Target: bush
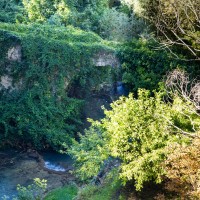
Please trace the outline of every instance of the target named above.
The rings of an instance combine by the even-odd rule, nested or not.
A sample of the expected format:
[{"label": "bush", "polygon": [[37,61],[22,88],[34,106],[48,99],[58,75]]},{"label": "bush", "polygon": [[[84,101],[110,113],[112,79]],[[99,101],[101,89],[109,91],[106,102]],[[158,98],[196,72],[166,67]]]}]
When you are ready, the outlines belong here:
[{"label": "bush", "polygon": [[74,199],[79,200],[111,200],[117,191],[121,188],[121,184],[118,178],[118,171],[115,169],[109,172],[102,185],[95,185],[89,184],[80,189],[76,198]]},{"label": "bush", "polygon": [[43,23],[47,21],[50,18],[55,15],[57,15],[63,23],[67,24],[68,17],[70,13],[68,6],[64,0],[52,1],[46,0],[40,1],[32,0],[28,1],[26,0],[22,0],[23,4],[29,20],[30,22],[34,22]]},{"label": "bush", "polygon": [[23,14],[23,10],[22,6],[21,6],[19,1],[15,0],[1,0],[0,5],[0,22],[6,22],[15,23],[17,18],[17,17],[21,16],[22,18]]},{"label": "bush", "polygon": [[120,41],[124,42],[123,41],[131,40],[135,35],[135,37],[139,37],[139,33],[140,35],[144,30],[145,29],[143,25],[144,25],[142,21],[137,19],[133,15],[130,17],[126,14],[117,10],[118,9],[113,8],[111,9],[106,9],[100,19],[100,35],[104,38],[108,39],[109,40]]},{"label": "bush", "polygon": [[139,41],[134,40],[121,46],[119,53],[119,57],[121,61],[122,65],[122,81],[128,85],[130,90],[136,92],[140,88],[144,88],[152,91],[153,90],[158,88],[158,83],[163,81],[164,77],[168,71],[170,71],[175,68],[179,65],[182,64],[184,68],[184,63],[179,62],[170,58],[168,54],[164,51],[161,50],[157,51],[153,48],[158,45],[155,42],[143,40],[140,39]]},{"label": "bush", "polygon": [[166,189],[170,191],[175,192],[180,195],[181,199],[200,199],[200,139],[196,138],[188,145],[173,144],[168,150],[171,153],[167,156],[167,160],[164,162],[164,166],[166,171],[166,175],[169,180],[168,180],[166,185]]},{"label": "bush", "polygon": [[105,141],[102,135],[102,131],[100,127],[99,128],[94,126],[86,130],[84,135],[80,135],[80,143],[76,141],[75,140],[70,150],[68,150],[69,154],[76,160],[76,168],[77,168],[76,172],[83,180],[87,180],[87,179],[97,175],[104,163],[104,162],[108,157],[108,151],[105,145]]},{"label": "bush", "polygon": [[106,117],[99,122],[93,122],[93,126],[87,131],[85,136],[81,136],[80,143],[77,143],[72,149],[72,155],[76,158],[79,163],[79,169],[82,176],[88,175],[90,177],[98,173],[104,160],[105,160],[110,156],[118,158],[121,160],[120,172],[120,177],[123,181],[125,183],[131,180],[135,180],[135,185],[137,190],[141,189],[145,183],[153,181],[157,183],[160,183],[165,172],[162,163],[166,158],[167,154],[166,147],[174,142],[181,143],[187,141],[189,137],[195,136],[195,133],[192,127],[198,131],[200,128],[198,119],[198,115],[194,112],[191,112],[193,105],[180,99],[179,97],[174,97],[172,104],[162,101],[163,93],[154,93],[154,97],[150,97],[150,92],[146,90],[138,90],[138,99],[134,99],[132,95],[127,98],[123,97],[111,104],[111,110],[105,110]]},{"label": "bush", "polygon": [[40,178],[35,178],[33,184],[29,185],[26,187],[19,185],[17,187],[18,194],[18,198],[16,199],[21,200],[43,200],[45,191],[46,191],[47,185],[47,181],[43,179],[43,180],[38,179]]}]

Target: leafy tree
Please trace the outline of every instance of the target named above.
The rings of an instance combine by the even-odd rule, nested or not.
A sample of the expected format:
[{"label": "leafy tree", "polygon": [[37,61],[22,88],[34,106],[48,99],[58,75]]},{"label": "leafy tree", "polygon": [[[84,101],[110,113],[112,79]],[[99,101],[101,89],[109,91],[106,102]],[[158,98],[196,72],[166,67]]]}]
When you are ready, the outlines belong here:
[{"label": "leafy tree", "polygon": [[91,133],[81,137],[80,144],[76,143],[71,152],[77,160],[80,167],[81,173],[91,176],[100,168],[93,164],[94,169],[86,167],[90,163],[94,163],[98,165],[109,156],[117,157],[121,160],[120,173],[120,177],[125,183],[130,180],[134,179],[137,190],[140,190],[145,182],[154,181],[160,183],[165,172],[162,166],[162,162],[166,159],[167,154],[166,147],[175,141],[179,143],[187,140],[185,136],[190,137],[195,137],[194,126],[195,130],[200,129],[200,124],[198,120],[198,115],[190,112],[190,109],[193,105],[183,101],[179,98],[175,97],[172,105],[169,103],[165,103],[162,99],[162,93],[154,93],[155,97],[150,97],[150,92],[145,90],[139,90],[138,95],[138,99],[134,99],[132,95],[127,98],[123,98],[111,104],[112,110],[105,110],[106,117],[100,122],[93,122],[94,127],[99,127],[102,132],[97,132],[95,133],[93,128]]},{"label": "leafy tree", "polygon": [[108,157],[108,150],[106,146],[105,145],[105,139],[102,134],[103,132],[102,128],[93,122],[93,126],[91,127],[87,130],[85,130],[85,135],[80,135],[80,143],[74,140],[72,147],[68,151],[71,156],[76,160],[76,166],[77,170],[76,171],[81,178],[81,179],[85,180],[94,176],[97,175],[101,167],[103,166],[104,162]]},{"label": "leafy tree", "polygon": [[118,8],[118,11],[115,7],[111,9],[105,9],[103,14],[100,19],[100,35],[104,38],[111,40],[118,41],[124,41],[131,40],[133,37],[138,38],[141,33],[145,32],[145,26],[143,21],[136,18],[137,17],[133,15],[129,16],[127,13],[121,12]]},{"label": "leafy tree", "polygon": [[200,50],[199,39],[200,30],[200,26],[199,22],[200,14],[199,10],[200,4],[199,0],[175,0],[171,1],[159,0],[136,0],[138,1],[130,0],[124,0],[124,2],[132,6],[135,12],[149,20],[157,29],[157,36],[161,38],[162,47],[169,49],[177,58],[181,58],[176,51],[172,47],[181,47],[177,50],[187,57],[187,59],[194,59],[199,61],[200,57],[199,50]]},{"label": "leafy tree", "polygon": [[176,192],[176,194],[179,194],[182,199],[199,199],[200,197],[200,180],[199,176],[200,172],[200,142],[199,138],[195,138],[192,142],[192,143],[188,145],[184,145],[176,144],[172,145],[168,150],[170,152],[168,156],[166,161],[164,163],[164,167],[166,171],[166,175],[168,179],[166,183],[166,188],[170,191]]},{"label": "leafy tree", "polygon": [[22,9],[21,1],[19,0],[2,0],[0,3],[0,22],[6,22],[15,23],[17,18],[17,17],[22,16],[23,12],[23,7]]},{"label": "leafy tree", "polygon": [[164,147],[166,146],[170,139],[169,128],[167,122],[164,122],[161,116],[165,113],[166,118],[170,116],[167,113],[167,106],[162,102],[158,96],[155,98],[149,98],[149,95],[147,91],[139,91],[138,99],[134,100],[132,96],[126,99],[121,98],[120,100],[112,104],[112,111],[105,111],[106,117],[103,121],[103,126],[107,129],[106,133],[109,140],[109,147],[113,156],[118,157],[122,160],[120,177],[126,182],[132,179],[136,180],[136,185],[137,189],[141,188],[144,182],[152,180],[159,182],[161,181],[161,176],[164,172],[160,166],[161,161],[164,159],[165,155]]},{"label": "leafy tree", "polygon": [[68,5],[65,0],[44,0],[40,1],[36,0],[24,0],[22,1],[28,16],[28,18],[30,21],[31,22],[38,22],[40,23],[45,22],[52,17],[55,16],[59,18],[61,22],[67,24],[68,17],[70,13],[70,10]]},{"label": "leafy tree", "polygon": [[62,25],[66,25],[70,24],[85,30],[92,30],[96,32],[98,32],[99,26],[99,20],[105,8],[108,8],[108,0],[97,0],[93,1],[87,0],[77,0],[73,1],[69,0],[41,0],[43,1],[34,0],[28,1],[30,0],[23,0],[23,4],[25,8],[28,18],[28,19],[31,23],[34,22],[44,23],[47,22],[51,24]]},{"label": "leafy tree", "polygon": [[109,4],[109,1],[107,0],[83,0],[78,2],[76,6],[76,12],[73,12],[72,15],[72,24],[75,26],[77,26],[84,30],[91,30],[99,34],[100,32],[101,31],[99,26],[101,17],[103,14],[104,10],[108,8]]},{"label": "leafy tree", "polygon": [[184,67],[184,63],[178,62],[174,59],[170,58],[166,51],[158,51],[152,48],[157,45],[155,42],[143,40],[132,40],[134,41],[121,45],[121,46],[118,54],[122,64],[122,81],[128,85],[130,90],[136,92],[139,88],[143,88],[151,90],[158,88],[158,83],[162,81],[167,72],[177,67],[178,63],[181,63]]}]

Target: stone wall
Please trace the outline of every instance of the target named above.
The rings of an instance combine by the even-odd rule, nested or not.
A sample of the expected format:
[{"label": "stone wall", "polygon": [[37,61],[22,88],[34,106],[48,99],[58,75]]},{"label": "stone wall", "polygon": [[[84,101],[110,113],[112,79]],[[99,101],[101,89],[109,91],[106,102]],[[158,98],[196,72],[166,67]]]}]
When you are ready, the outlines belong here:
[{"label": "stone wall", "polygon": [[[18,44],[9,48],[7,53],[7,57],[6,57],[9,62],[21,62],[22,58],[22,50],[21,45]],[[7,74],[4,74],[4,75],[0,77],[0,89],[4,88],[5,89],[9,89],[13,90],[14,89],[13,85],[12,81],[13,83],[13,78]],[[8,66],[10,65],[6,66],[6,71],[10,72],[10,67]]]},{"label": "stone wall", "polygon": [[[115,67],[119,67],[120,65],[120,63],[114,52],[110,52],[102,51],[98,53],[92,59],[92,60],[95,66],[99,67],[108,66]],[[21,62],[22,60],[22,48],[20,44],[18,44],[11,46],[8,50],[7,55],[6,59],[7,57],[8,62]],[[18,88],[21,83],[13,85],[13,78],[7,74],[4,74],[4,75],[0,77],[0,89],[4,88],[5,89],[10,89],[12,90]],[[9,72],[9,67],[8,65],[6,70]],[[67,85],[66,86],[67,88]]]},{"label": "stone wall", "polygon": [[93,59],[93,62],[95,66],[106,66],[119,67],[120,65],[120,63],[118,59],[114,53],[103,52],[99,52],[98,55],[97,53]]}]

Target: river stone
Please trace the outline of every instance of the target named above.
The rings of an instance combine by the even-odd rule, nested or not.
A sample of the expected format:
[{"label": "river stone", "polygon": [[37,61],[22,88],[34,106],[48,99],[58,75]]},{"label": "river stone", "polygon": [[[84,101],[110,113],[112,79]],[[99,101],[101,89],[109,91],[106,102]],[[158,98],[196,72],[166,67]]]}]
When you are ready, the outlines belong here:
[{"label": "river stone", "polygon": [[[0,174],[0,199],[5,195],[16,195],[17,191],[16,190],[17,183],[21,185],[26,186],[33,183],[33,179],[36,178],[45,179],[47,180],[48,190],[63,186],[65,184],[74,180],[74,176],[67,172],[61,174],[55,173],[51,171],[51,173],[47,170],[45,170],[43,166],[41,166],[37,158],[32,158],[36,157],[37,153],[33,154],[31,153],[34,153],[30,151],[30,153],[26,152],[27,153],[18,153],[18,154],[10,152],[8,155],[11,161],[12,159],[13,163],[13,164],[9,166],[5,167],[1,167]],[[2,163],[1,161],[3,160],[0,160],[0,167]],[[31,154],[32,157],[30,157]]]}]

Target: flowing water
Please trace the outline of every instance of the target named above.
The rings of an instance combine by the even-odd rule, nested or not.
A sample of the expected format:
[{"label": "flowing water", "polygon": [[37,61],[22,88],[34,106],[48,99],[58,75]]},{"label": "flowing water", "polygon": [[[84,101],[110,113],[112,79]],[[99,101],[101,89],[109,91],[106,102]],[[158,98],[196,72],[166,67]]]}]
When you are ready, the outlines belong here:
[{"label": "flowing water", "polygon": [[50,170],[52,170],[58,172],[65,172],[69,170],[71,170],[73,160],[68,155],[64,154],[59,154],[55,152],[44,152],[40,154],[43,156],[44,162],[44,167]]},{"label": "flowing water", "polygon": [[[7,199],[11,200],[13,196],[17,194],[16,188],[17,184],[24,186],[26,186],[33,183],[34,178],[47,179],[48,188],[49,190],[55,188],[62,186],[71,180],[74,180],[74,177],[69,173],[72,168],[73,162],[71,158],[67,155],[57,153],[53,152],[45,152],[39,153],[43,158],[42,166],[37,160],[32,157],[28,156],[27,152],[20,152],[12,149],[10,150],[0,151],[0,200],[5,196],[10,197]],[[102,96],[95,96],[91,97],[86,100],[85,111],[85,119],[90,118],[96,120],[105,116],[101,107],[103,106],[108,109],[110,108],[111,99],[107,97],[100,95]],[[119,82],[116,88],[116,98],[122,95],[126,95],[127,91],[123,83]],[[87,128],[91,125],[85,121],[83,129]]]},{"label": "flowing water", "polygon": [[72,169],[72,160],[68,155],[60,154],[53,152],[40,153],[44,160],[44,166],[41,166],[36,159],[31,158],[25,153],[21,153],[17,151],[13,150],[8,151],[0,152],[5,157],[0,161],[4,160],[4,165],[0,162],[0,200],[5,196],[10,200],[17,194],[16,188],[17,184],[25,186],[32,184],[34,178],[46,179],[48,184],[48,189],[52,189],[61,186],[71,179],[73,179],[71,175],[71,178],[68,171]]}]

